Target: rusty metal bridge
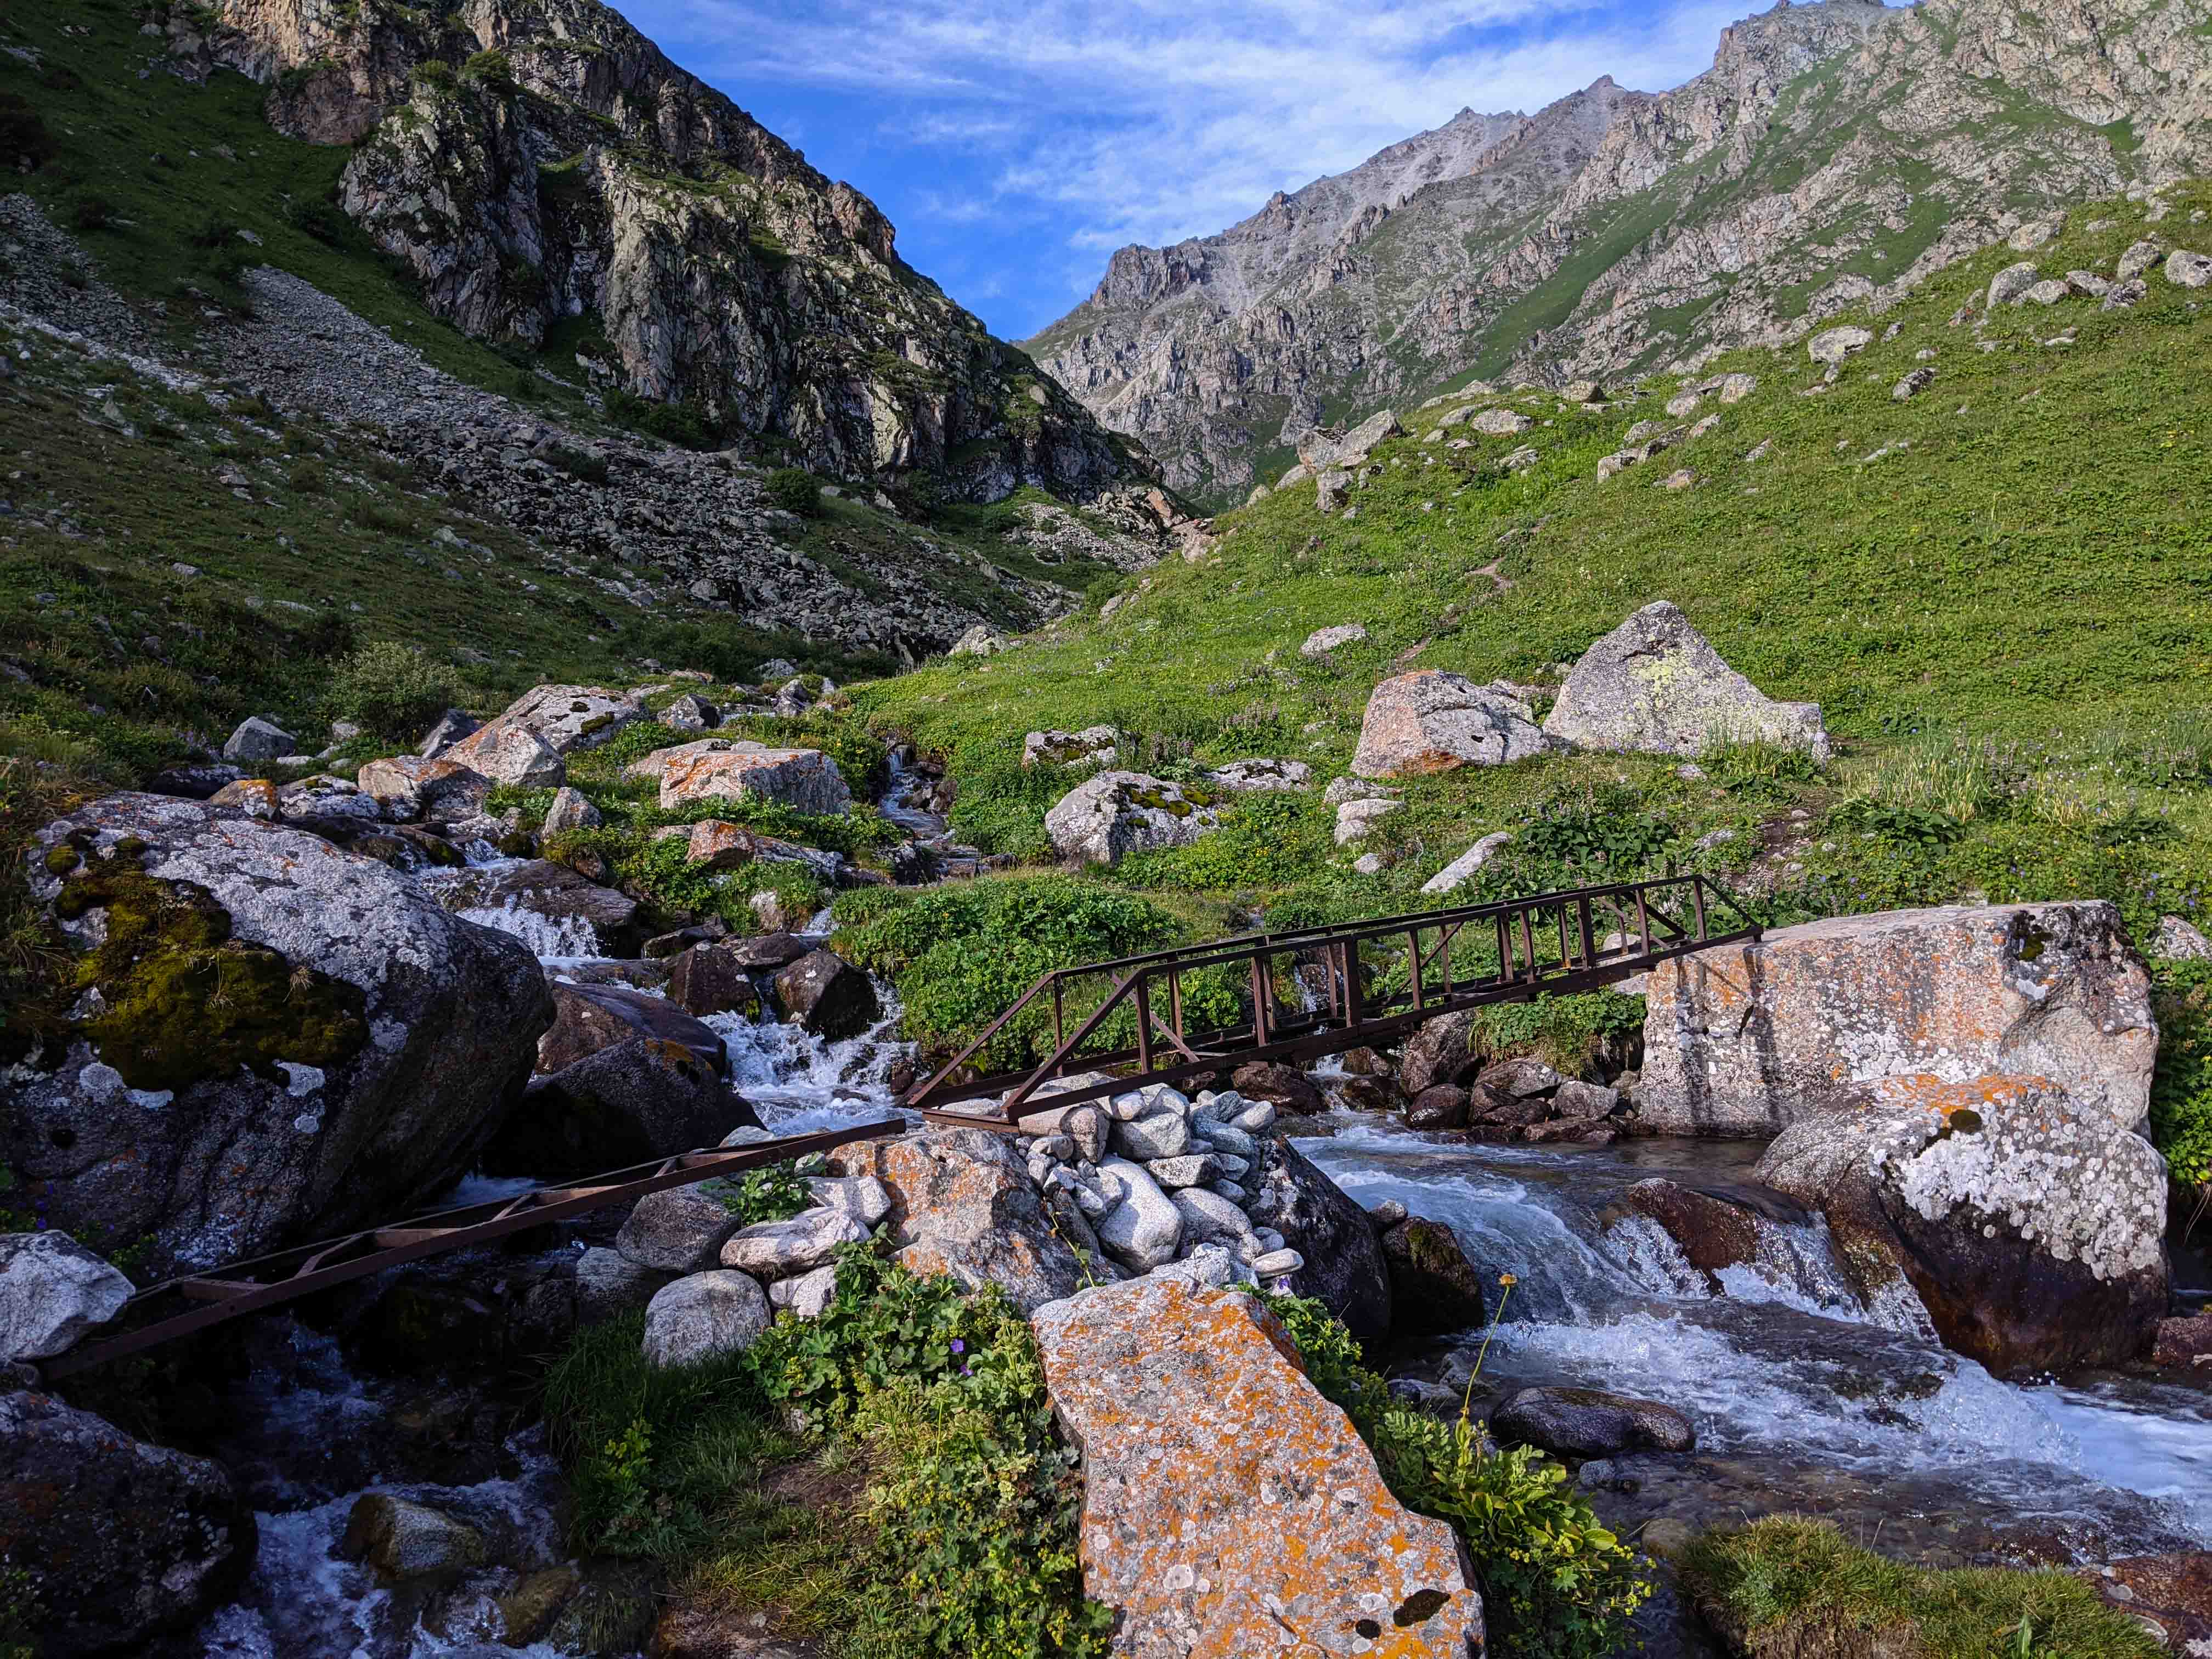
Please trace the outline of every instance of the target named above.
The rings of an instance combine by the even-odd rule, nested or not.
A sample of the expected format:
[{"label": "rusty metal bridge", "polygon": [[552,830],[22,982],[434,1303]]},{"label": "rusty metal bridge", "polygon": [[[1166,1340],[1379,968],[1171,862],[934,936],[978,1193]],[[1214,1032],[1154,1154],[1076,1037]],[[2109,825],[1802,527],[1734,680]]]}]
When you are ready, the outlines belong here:
[{"label": "rusty metal bridge", "polygon": [[[1726,891],[1703,876],[1686,875],[1159,951],[1048,973],[901,1104],[927,1120],[1013,1132],[1039,1113],[1154,1083],[1213,1078],[1253,1060],[1297,1061],[1388,1042],[1444,1013],[1615,985],[1674,957],[1759,937],[1760,925]],[[38,1364],[42,1378],[53,1381],[426,1257],[476,1247],[667,1189],[906,1131],[908,1120],[896,1116],[847,1128],[690,1152],[509,1197],[419,1215],[166,1281],[134,1295],[118,1317],[117,1332]],[[981,1071],[994,1047],[1037,1053],[1048,1018],[1051,1046],[1042,1062],[1024,1070]]]},{"label": "rusty metal bridge", "polygon": [[[1156,1082],[1186,1083],[1257,1060],[1298,1061],[1389,1042],[1443,1014],[1619,984],[1669,958],[1759,937],[1761,927],[1735,897],[1705,876],[1689,874],[1169,949],[1048,973],[901,1104],[932,1120],[1018,1131],[1024,1118]],[[1038,1052],[1048,1018],[1051,1045],[1042,1061],[1024,1070],[982,1071],[994,1052]],[[1058,1081],[1107,1071],[1117,1073],[1105,1081]],[[1297,1006],[1285,1006],[1285,990],[1298,993]]]}]

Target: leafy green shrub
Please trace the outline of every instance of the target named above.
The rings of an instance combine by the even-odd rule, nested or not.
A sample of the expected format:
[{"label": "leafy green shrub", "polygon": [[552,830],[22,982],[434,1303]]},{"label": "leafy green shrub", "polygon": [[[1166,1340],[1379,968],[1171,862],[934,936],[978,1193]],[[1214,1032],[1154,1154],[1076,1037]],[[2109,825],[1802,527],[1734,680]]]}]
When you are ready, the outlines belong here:
[{"label": "leafy green shrub", "polygon": [[1859,798],[1841,803],[1828,814],[1826,823],[1832,830],[1865,836],[1905,848],[1941,848],[1962,839],[1967,827],[1946,813],[1923,807],[1887,803],[1871,798]]},{"label": "leafy green shrub", "polygon": [[94,194],[88,194],[78,198],[71,206],[71,221],[76,229],[83,232],[94,232],[112,228],[118,216],[116,206],[106,198]]},{"label": "leafy green shrub", "polygon": [[35,110],[27,101],[15,94],[0,94],[0,171],[13,173],[33,173],[59,155],[59,146]]},{"label": "leafy green shrub", "polygon": [[334,713],[385,738],[404,739],[417,736],[450,708],[463,701],[466,694],[457,671],[406,644],[389,641],[369,643],[332,665],[325,698]]},{"label": "leafy green shrub", "polygon": [[812,1194],[793,1161],[788,1161],[750,1170],[734,1181],[720,1180],[702,1183],[702,1190],[711,1194],[745,1225],[787,1219],[799,1214],[812,1206]]},{"label": "leafy green shrub", "polygon": [[1706,1534],[1693,1541],[1680,1563],[1685,1587],[1707,1616],[1731,1633],[1730,1646],[1763,1652],[1869,1651],[1908,1653],[1930,1659],[1985,1659],[1996,1655],[2071,1659],[2155,1659],[2166,1644],[2122,1609],[2107,1606],[2084,1579],[2065,1571],[1994,1569],[1932,1570],[1888,1560],[1847,1540],[1832,1522],[1796,1516],[1772,1516],[1742,1528]]},{"label": "leafy green shrub", "polygon": [[404,507],[370,497],[356,500],[348,509],[348,515],[356,525],[362,528],[396,537],[411,536],[416,532],[416,521],[412,513]]},{"label": "leafy green shrub", "polygon": [[702,406],[690,402],[667,403],[645,399],[618,387],[608,394],[605,405],[608,415],[623,424],[675,446],[700,451],[714,447],[720,438],[720,425]]},{"label": "leafy green shrub", "polygon": [[1138,855],[1116,868],[1115,879],[1132,886],[1216,890],[1293,884],[1328,861],[1333,849],[1333,812],[1306,793],[1265,791],[1243,794],[1223,814],[1220,828],[1188,846]]},{"label": "leafy green shrub", "polygon": [[451,64],[442,59],[425,59],[415,66],[409,77],[419,86],[438,88],[450,88],[454,86],[456,77]]},{"label": "leafy green shrub", "polygon": [[349,240],[352,224],[340,208],[331,202],[322,200],[301,200],[291,204],[288,216],[293,226],[314,240],[334,247],[343,247]]},{"label": "leafy green shrub", "polygon": [[479,82],[501,91],[513,91],[517,84],[511,59],[505,52],[491,49],[475,52],[463,64],[460,72],[462,77]]},{"label": "leafy green shrub", "polygon": [[239,241],[239,228],[235,222],[215,215],[202,217],[187,234],[187,240],[192,246],[204,249],[228,248]]},{"label": "leafy green shrub", "polygon": [[1483,1577],[1486,1613],[1502,1650],[1547,1659],[1608,1659],[1625,1647],[1630,1617],[1650,1594],[1650,1583],[1638,1553],[1601,1523],[1565,1468],[1531,1447],[1499,1450],[1467,1414],[1451,1423],[1392,1405],[1381,1378],[1366,1368],[1356,1343],[1318,1302],[1264,1293],[1260,1299],[1285,1322],[1317,1389],[1344,1410],[1374,1451],[1385,1483],[1407,1508],[1449,1522],[1466,1540]]},{"label": "leafy green shrub", "polygon": [[919,1277],[859,1245],[840,1251],[836,1294],[817,1320],[780,1322],[753,1350],[764,1393],[824,1426],[847,1428],[870,1449],[879,1474],[865,1503],[874,1531],[847,1650],[854,1659],[907,1659],[918,1655],[1025,1659],[1103,1655],[1111,1611],[1084,1598],[1076,1540],[1083,1485],[1055,1438],[1038,1352],[1026,1322],[995,1286],[966,1297],[948,1276]]},{"label": "leafy green shrub", "polygon": [[770,506],[801,517],[818,517],[823,511],[819,487],[811,475],[800,468],[787,467],[773,470],[766,477],[765,489]]},{"label": "leafy green shrub", "polygon": [[[670,1370],[653,1370],[640,1356],[638,1316],[585,1331],[548,1374],[547,1419],[574,1485],[572,1543],[580,1551],[654,1558],[691,1587],[769,1577],[787,1583],[792,1540],[817,1549],[819,1623],[832,1626],[846,1659],[975,1656],[980,1659],[1095,1659],[1104,1653],[1111,1612],[1084,1599],[1076,1534],[1082,1483],[1054,1437],[1036,1347],[1025,1322],[995,1288],[969,1297],[949,1277],[919,1278],[861,1244],[839,1253],[837,1291],[817,1320],[781,1319],[749,1352]],[[825,1463],[862,1451],[872,1479],[856,1528],[836,1516],[805,1517],[763,1495],[768,1468],[811,1453]],[[785,1410],[807,1426],[805,1441],[781,1425]]]},{"label": "leafy green shrub", "polygon": [[2212,961],[2159,961],[2153,969],[2154,1003],[2160,1038],[2151,1094],[2149,1126],[2153,1142],[2166,1158],[2173,1179],[2198,1188],[2212,1184]]},{"label": "leafy green shrub", "polygon": [[319,494],[326,492],[329,482],[328,470],[323,462],[313,459],[300,461],[290,471],[289,482],[294,489],[303,493]]}]

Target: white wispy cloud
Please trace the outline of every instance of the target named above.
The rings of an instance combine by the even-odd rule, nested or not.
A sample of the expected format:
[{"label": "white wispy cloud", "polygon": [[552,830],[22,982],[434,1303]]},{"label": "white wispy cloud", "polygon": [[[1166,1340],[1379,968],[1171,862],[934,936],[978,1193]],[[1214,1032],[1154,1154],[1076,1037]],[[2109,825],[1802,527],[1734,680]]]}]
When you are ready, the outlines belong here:
[{"label": "white wispy cloud", "polygon": [[1571,0],[1402,0],[1375,6],[1335,0],[970,0],[953,7],[935,0],[632,0],[623,8],[686,64],[744,100],[747,88],[799,88],[866,102],[874,115],[872,142],[959,156],[958,187],[935,192],[948,215],[1032,224],[1096,275],[1102,252],[1129,241],[1163,243],[1215,231],[1256,210],[1269,194],[1350,167],[1390,143],[1449,119],[1461,108],[1531,110],[1608,73],[1624,85],[1661,90],[1706,67],[1721,29],[1749,9],[1741,0],[1662,0],[1648,6],[1574,4]]}]

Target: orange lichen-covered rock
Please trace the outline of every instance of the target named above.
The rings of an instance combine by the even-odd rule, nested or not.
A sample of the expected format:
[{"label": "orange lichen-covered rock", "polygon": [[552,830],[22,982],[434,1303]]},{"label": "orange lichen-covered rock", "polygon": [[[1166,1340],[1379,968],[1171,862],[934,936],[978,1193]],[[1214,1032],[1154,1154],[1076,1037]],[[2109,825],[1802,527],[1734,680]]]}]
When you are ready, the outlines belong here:
[{"label": "orange lichen-covered rock", "polygon": [[1075,1291],[1085,1277],[1072,1245],[1060,1237],[1029,1176],[1018,1144],[996,1132],[977,1129],[933,1129],[894,1139],[854,1143],[833,1151],[828,1165],[836,1176],[870,1176],[884,1183],[894,1200],[889,1224],[900,1263],[922,1276],[948,1274],[971,1289],[986,1283],[997,1284],[1024,1313]]},{"label": "orange lichen-covered rock", "polygon": [[665,811],[699,799],[750,798],[780,802],[798,811],[823,815],[842,814],[850,804],[850,793],[833,760],[820,751],[804,749],[754,749],[690,753],[674,752],[665,761],[659,776],[659,805]]},{"label": "orange lichen-covered rock", "polygon": [[2157,1041],[2147,971],[2111,902],[2086,900],[2020,905],[1933,908],[1846,917],[1771,931],[1759,941],[1711,950],[1659,964],[1648,979],[1644,1066],[1636,1102],[1645,1125],[1668,1133],[1769,1135],[1820,1108],[1839,1087],[1922,1073],[1959,1083],[1989,1073],[2022,1073],[2047,1077],[2130,1130],[2144,1124]]},{"label": "orange lichen-covered rock", "polygon": [[1405,1510],[1386,1489],[1371,1455],[1347,1419],[1310,1383],[1281,1326],[1248,1295],[1152,1277],[1090,1291],[1038,1310],[1033,1320],[1055,1413],[1084,1455],[1085,1486],[1080,1547],[1087,1593],[1120,1613],[1111,1652],[1133,1659],[1310,1659],[1311,1656],[1365,1655],[1376,1659],[1468,1659],[1483,1643],[1482,1603],[1450,1526]]}]

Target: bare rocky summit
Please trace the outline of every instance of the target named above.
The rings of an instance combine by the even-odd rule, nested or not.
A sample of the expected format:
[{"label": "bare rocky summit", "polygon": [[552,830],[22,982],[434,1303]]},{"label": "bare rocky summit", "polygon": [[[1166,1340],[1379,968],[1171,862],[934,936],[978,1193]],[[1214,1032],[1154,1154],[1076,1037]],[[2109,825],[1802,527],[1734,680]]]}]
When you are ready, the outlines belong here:
[{"label": "bare rocky summit", "polygon": [[481,4],[446,11],[303,0],[226,0],[209,10],[176,11],[172,41],[185,62],[232,67],[270,85],[268,116],[288,136],[352,147],[340,204],[419,281],[428,307],[473,336],[533,348],[574,341],[578,367],[602,388],[696,408],[726,429],[785,440],[818,471],[848,477],[928,470],[965,499],[995,501],[1025,482],[1083,495],[1134,476],[1132,447],[1106,434],[1061,389],[899,258],[890,223],[866,197],[824,176],[722,94],[676,66],[614,10],[592,0]]},{"label": "bare rocky summit", "polygon": [[1297,445],[1330,412],[1405,406],[1474,377],[1549,385],[1696,368],[1719,349],[1791,342],[1845,307],[1882,309],[1928,273],[2090,197],[2143,192],[2208,166],[2212,152],[2202,119],[2212,59],[2202,1],[2088,0],[2057,12],[1998,0],[1934,0],[1911,9],[1850,0],[1795,6],[1784,3],[1723,32],[1711,70],[1665,94],[1629,92],[1606,76],[1530,116],[1468,112],[1267,206],[1222,234],[1163,249],[1123,248],[1088,301],[1028,343],[1032,355],[1109,427],[1144,441],[1177,489],[1218,501],[1241,498],[1259,481],[1257,464]]}]

